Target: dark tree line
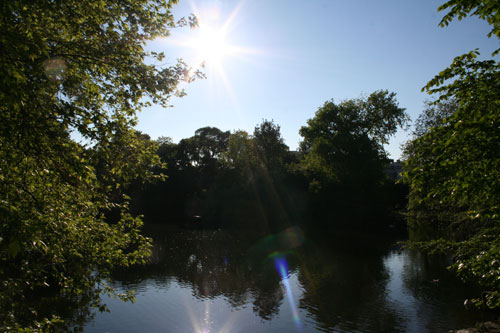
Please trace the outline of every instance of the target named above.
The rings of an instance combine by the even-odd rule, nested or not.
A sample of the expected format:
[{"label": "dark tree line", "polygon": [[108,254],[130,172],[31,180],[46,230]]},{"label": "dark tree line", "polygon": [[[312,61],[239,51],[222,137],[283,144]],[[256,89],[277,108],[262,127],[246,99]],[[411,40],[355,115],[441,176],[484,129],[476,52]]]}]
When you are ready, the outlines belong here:
[{"label": "dark tree line", "polygon": [[217,227],[233,227],[259,230],[263,232],[276,230],[289,224],[288,219],[296,217],[287,216],[293,206],[291,190],[296,190],[292,183],[296,177],[286,170],[292,161],[298,161],[283,142],[280,132],[280,127],[271,121],[263,121],[251,135],[243,131],[236,131],[232,133],[212,127],[199,128],[192,137],[181,140],[177,145],[167,138],[158,139],[158,155],[167,168],[157,171],[166,173],[168,177],[163,181],[147,184],[131,190],[132,208],[136,213],[144,214],[146,222],[161,223],[174,223],[185,226],[210,228]]},{"label": "dark tree line", "polygon": [[396,221],[396,212],[404,207],[405,199],[404,186],[396,184],[385,171],[391,163],[383,146],[399,127],[404,126],[408,119],[404,109],[399,107],[394,94],[387,91],[377,91],[367,97],[344,101],[338,104],[331,101],[326,102],[300,131],[303,138],[299,151],[290,151],[281,136],[280,126],[271,121],[265,120],[256,126],[252,134],[242,131],[229,132],[212,127],[199,128],[192,137],[183,139],[177,144],[166,138],[159,138],[157,153],[166,167],[155,171],[168,174],[167,179],[131,189],[132,209],[136,214],[144,214],[146,222],[159,223],[174,223],[184,226],[206,228],[220,227],[253,231],[257,233],[276,232],[292,225],[300,224],[310,229],[333,230],[338,228],[358,230],[384,230]]}]

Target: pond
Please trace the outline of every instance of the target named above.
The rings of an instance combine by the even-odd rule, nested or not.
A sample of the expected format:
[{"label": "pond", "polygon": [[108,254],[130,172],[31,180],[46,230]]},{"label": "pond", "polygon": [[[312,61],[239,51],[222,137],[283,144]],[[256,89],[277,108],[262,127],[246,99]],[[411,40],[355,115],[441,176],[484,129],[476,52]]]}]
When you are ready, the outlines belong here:
[{"label": "pond", "polygon": [[438,332],[474,326],[475,322],[484,320],[480,313],[464,308],[464,300],[475,295],[475,291],[465,287],[445,268],[445,260],[430,259],[416,251],[402,250],[391,240],[367,236],[337,235],[321,241],[305,236],[299,228],[291,228],[279,234],[268,236],[257,241],[223,231],[184,230],[150,226],[148,232],[154,236],[154,248],[151,262],[147,267],[116,273],[109,283],[120,291],[136,290],[136,300],[133,304],[111,298],[105,300],[111,312],[97,312],[84,328],[86,332],[320,332]]}]

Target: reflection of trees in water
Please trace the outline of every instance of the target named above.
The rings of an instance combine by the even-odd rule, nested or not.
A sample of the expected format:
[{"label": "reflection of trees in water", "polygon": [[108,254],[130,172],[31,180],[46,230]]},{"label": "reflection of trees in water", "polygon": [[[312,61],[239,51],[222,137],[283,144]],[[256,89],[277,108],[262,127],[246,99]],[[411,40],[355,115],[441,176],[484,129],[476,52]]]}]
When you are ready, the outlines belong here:
[{"label": "reflection of trees in water", "polygon": [[254,297],[253,308],[254,312],[258,314],[262,318],[266,320],[270,320],[274,315],[278,314],[281,303],[283,299],[283,293],[281,288],[273,288],[268,293],[264,290],[260,290],[252,293],[253,299]]},{"label": "reflection of trees in water", "polygon": [[[265,320],[270,320],[278,313],[284,298],[283,290],[273,261],[266,257],[275,247],[283,244],[282,240],[275,242],[268,240],[253,243],[231,235],[222,231],[176,231],[154,237],[155,245],[152,264],[142,269],[115,276],[119,284],[137,286],[143,279],[154,279],[158,286],[170,281],[167,277],[173,277],[181,284],[190,285],[196,298],[203,299],[223,296],[235,307],[251,302],[255,313]],[[318,329],[328,331],[332,329],[371,331],[397,331],[403,321],[394,311],[386,309],[384,289],[388,276],[380,251],[375,253],[372,248],[355,252],[342,252],[338,249],[345,249],[346,245],[338,243],[338,248],[330,251],[311,246],[306,246],[296,249],[287,256],[290,271],[295,271],[304,290],[299,306],[307,311],[316,323]]]},{"label": "reflection of trees in water", "polygon": [[134,288],[139,287],[142,280],[153,279],[160,286],[170,281],[167,277],[174,277],[178,283],[191,286],[195,298],[203,299],[224,296],[232,306],[237,307],[252,301],[254,312],[264,319],[268,320],[278,313],[283,298],[283,294],[280,283],[280,279],[271,261],[262,256],[248,256],[246,250],[251,244],[245,244],[240,240],[223,231],[184,231],[172,232],[154,237],[154,246],[151,264],[146,267],[115,273],[115,283]]},{"label": "reflection of trees in water", "polygon": [[384,289],[389,276],[383,264],[382,256],[371,249],[359,250],[362,246],[351,241],[351,248],[357,247],[357,252],[342,252],[313,247],[303,248],[300,254],[299,279],[304,289],[304,293],[299,306],[307,311],[317,324],[317,328],[323,331],[340,330],[352,331],[357,330],[365,332],[371,331],[382,332],[400,331],[404,319],[386,307]]},{"label": "reflection of trees in water", "polygon": [[[287,261],[290,270],[297,278],[303,290],[298,306],[307,311],[307,315],[319,331],[403,332],[414,323],[410,321],[412,312],[418,314],[418,327],[428,331],[437,331],[469,326],[474,320],[461,304],[467,296],[462,285],[458,283],[452,274],[444,269],[446,262],[423,256],[419,252],[405,251],[401,254],[387,255],[389,248],[378,240],[374,245],[363,240],[353,241],[353,237],[343,237],[344,241],[329,238],[327,245],[314,246],[310,243],[288,252]],[[283,287],[273,262],[267,255],[283,246],[283,239],[274,236],[275,243],[271,240],[255,242],[220,231],[175,231],[155,232],[153,254],[150,265],[143,267],[115,273],[113,286],[140,290],[153,281],[157,288],[169,288],[171,280],[190,288],[194,296],[200,300],[223,297],[235,308],[251,303],[253,311],[264,320],[271,320],[278,314],[285,297]],[[98,300],[93,289],[78,299],[62,300],[39,295],[35,303],[41,316],[49,316],[48,311],[54,311],[69,319],[70,326],[82,326],[91,319],[94,312],[91,305]],[[401,259],[401,297],[390,300],[388,282],[392,279],[388,271],[390,267],[384,263],[384,258]]]},{"label": "reflection of trees in water", "polygon": [[[85,290],[79,295],[67,296],[63,295],[55,288],[48,288],[45,290],[33,292],[30,294],[26,293],[17,297],[19,304],[15,306],[17,325],[31,325],[34,317],[43,325],[45,318],[52,318],[56,316],[64,321],[53,323],[50,330],[55,332],[72,330],[77,331],[83,329],[86,323],[91,321],[94,317],[95,313],[95,306],[102,307],[100,296],[97,288],[89,288]],[[1,301],[0,304],[0,331],[9,330],[18,331],[14,326],[9,328],[2,326],[9,322],[4,313]],[[23,329],[18,327],[20,331]]]},{"label": "reflection of trees in water", "polygon": [[[448,330],[451,328],[461,328],[471,326],[471,324],[479,320],[491,320],[487,316],[483,317],[479,317],[480,314],[472,309],[467,310],[463,305],[465,299],[473,297],[476,293],[475,288],[467,287],[456,278],[456,276],[445,268],[450,264],[450,259],[443,256],[430,256],[414,250],[406,250],[404,253],[404,260],[402,268],[402,283],[405,289],[410,292],[414,299],[412,306],[416,312],[420,313],[420,325],[430,332],[439,332]],[[493,315],[491,319],[497,319]]]},{"label": "reflection of trees in water", "polygon": [[[191,286],[195,297],[202,299],[224,296],[230,304],[236,307],[251,302],[255,313],[265,320],[270,320],[278,313],[284,298],[283,290],[273,262],[267,256],[276,244],[268,240],[252,244],[222,231],[179,231],[155,236],[155,246],[152,264],[145,268],[116,277],[122,285],[137,285],[142,279],[154,279],[158,285],[170,280],[166,277],[174,277],[179,283]],[[393,311],[386,309],[384,290],[388,277],[381,253],[370,250],[349,253],[341,252],[337,249],[328,251],[311,246],[305,246],[292,251],[287,257],[290,271],[295,271],[304,290],[299,306],[307,311],[317,324],[317,329],[329,331],[333,328],[337,329],[369,331],[385,331],[398,330],[403,320]],[[345,244],[339,244],[339,248],[345,248]]]},{"label": "reflection of trees in water", "polygon": [[415,250],[407,250],[404,252],[405,258],[403,268],[403,275],[402,277],[405,288],[411,291],[413,296],[423,302],[430,304],[434,304],[439,300],[444,300],[449,299],[451,297],[464,300],[474,294],[475,290],[472,288],[464,288],[464,284],[458,280],[453,273],[445,268],[451,264],[451,259],[445,256],[437,255],[427,255]]},{"label": "reflection of trees in water", "polygon": [[[416,252],[392,253],[388,255],[390,246],[379,239],[363,239],[345,234],[344,236],[326,240],[324,245],[317,246],[308,241],[303,247],[290,249],[286,255],[289,272],[293,272],[302,288],[298,306],[303,309],[319,331],[403,332],[415,326],[424,330],[448,329],[453,328],[468,317],[449,304],[461,289],[448,287],[453,285],[443,273],[450,273],[443,269],[444,262],[428,260]],[[201,300],[223,296],[235,309],[251,302],[254,313],[264,320],[271,320],[278,314],[285,297],[283,287],[273,261],[268,257],[271,252],[290,248],[283,245],[283,238],[277,235],[255,242],[220,231],[175,231],[164,233],[156,232],[154,253],[150,266],[115,274],[116,285],[139,290],[153,281],[157,288],[169,288],[169,282],[174,281],[189,288],[195,297]],[[404,259],[396,270],[386,263],[392,259]],[[393,285],[396,272],[401,286]],[[437,286],[432,279],[440,279]]]}]

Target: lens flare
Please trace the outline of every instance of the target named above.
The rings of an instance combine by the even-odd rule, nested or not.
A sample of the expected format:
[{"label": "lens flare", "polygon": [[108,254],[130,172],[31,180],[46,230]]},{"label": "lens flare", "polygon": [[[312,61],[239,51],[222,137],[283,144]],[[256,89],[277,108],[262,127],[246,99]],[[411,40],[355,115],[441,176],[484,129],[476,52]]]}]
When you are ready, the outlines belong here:
[{"label": "lens flare", "polygon": [[58,58],[51,58],[47,60],[43,64],[46,76],[52,81],[59,81],[64,79],[65,77],[65,72],[67,67],[66,64],[65,60]]},{"label": "lens flare", "polygon": [[299,331],[302,329],[302,324],[299,315],[297,307],[295,303],[289,281],[289,274],[288,263],[285,257],[279,254],[275,254],[274,259],[275,267],[278,273],[282,280],[283,285],[290,305],[294,321],[296,326]]},{"label": "lens flare", "polygon": [[298,331],[302,331],[302,324],[299,313],[290,283],[290,272],[289,265],[287,258],[297,255],[296,250],[304,244],[305,238],[301,228],[294,226],[286,229],[276,234],[271,234],[260,240],[249,249],[249,254],[252,258],[263,259],[268,263],[273,263],[277,273],[281,280],[281,284],[291,309],[293,320]]},{"label": "lens flare", "polygon": [[253,245],[250,251],[253,256],[262,256],[268,259],[273,259],[276,254],[279,253],[293,252],[297,248],[303,245],[305,240],[304,235],[302,231],[299,227],[290,227],[277,234],[272,234],[265,237],[260,240]]}]

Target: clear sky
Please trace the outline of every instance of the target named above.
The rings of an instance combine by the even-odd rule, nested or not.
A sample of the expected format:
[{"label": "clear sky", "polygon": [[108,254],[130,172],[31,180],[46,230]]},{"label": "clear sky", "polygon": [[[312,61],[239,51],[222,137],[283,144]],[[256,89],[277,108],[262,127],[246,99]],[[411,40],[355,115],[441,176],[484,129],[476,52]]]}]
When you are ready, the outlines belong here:
[{"label": "clear sky", "polygon": [[[245,130],[252,133],[255,126],[264,119],[273,120],[281,126],[281,133],[290,149],[296,149],[301,138],[298,131],[326,100],[339,101],[382,89],[396,92],[400,106],[406,108],[413,121],[417,118],[428,96],[420,90],[431,78],[449,65],[454,57],[479,47],[483,57],[490,57],[492,51],[498,47],[498,40],[486,37],[490,29],[486,22],[475,19],[455,21],[446,28],[437,27],[443,14],[437,12],[437,6],[445,1],[419,0],[310,0],[182,1],[173,10],[176,19],[194,12],[200,19],[202,28],[192,30],[188,28],[176,29],[170,37],[148,43],[148,49],[166,52],[168,63],[173,64],[179,56],[195,68],[205,59],[207,79],[184,85],[188,96],[171,99],[172,108],[153,107],[140,113],[138,129],[150,135],[154,140],[160,136],[170,136],[175,142],[193,135],[196,129],[206,126],[215,126],[222,130]],[[386,148],[392,158],[397,159],[400,155],[400,146],[409,136],[409,132],[400,131]],[[206,45],[205,37],[218,46],[214,50]],[[223,37],[216,31],[224,31]]]}]

